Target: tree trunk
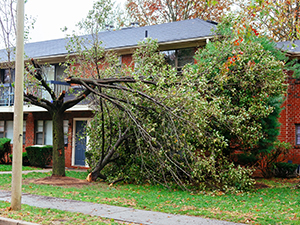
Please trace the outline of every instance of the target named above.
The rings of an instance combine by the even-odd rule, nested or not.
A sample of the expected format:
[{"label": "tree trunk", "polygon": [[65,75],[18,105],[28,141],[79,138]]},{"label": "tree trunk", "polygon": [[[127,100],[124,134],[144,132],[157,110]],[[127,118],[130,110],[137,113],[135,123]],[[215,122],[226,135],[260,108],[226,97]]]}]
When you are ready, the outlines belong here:
[{"label": "tree trunk", "polygon": [[87,179],[89,182],[94,181],[99,177],[102,179],[106,179],[106,176],[102,174],[101,173],[102,169],[109,163],[113,160],[112,159],[118,148],[123,142],[125,140],[131,135],[129,133],[128,135],[129,129],[127,128],[125,132],[121,135],[120,134],[119,138],[115,144],[115,145],[110,148],[104,157],[105,158],[100,159],[96,166],[93,170],[88,176]]},{"label": "tree trunk", "polygon": [[53,163],[52,176],[65,176],[65,159],[64,144],[64,140],[63,135],[64,137],[63,126],[63,114],[65,113],[61,113],[58,109],[57,111],[53,112],[52,116],[53,126]]}]

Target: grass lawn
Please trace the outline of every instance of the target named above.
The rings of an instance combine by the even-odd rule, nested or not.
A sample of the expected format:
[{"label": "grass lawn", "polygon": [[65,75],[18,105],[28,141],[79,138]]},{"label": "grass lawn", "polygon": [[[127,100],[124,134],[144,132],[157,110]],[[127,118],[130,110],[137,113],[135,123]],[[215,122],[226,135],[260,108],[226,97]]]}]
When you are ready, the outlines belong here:
[{"label": "grass lawn", "polygon": [[[0,172],[3,171],[12,171],[12,165],[2,164],[0,164]],[[24,171],[27,170],[25,171],[32,170],[39,170],[42,168],[37,168],[25,166],[22,166],[22,170]]]},{"label": "grass lawn", "polygon": [[[255,224],[300,224],[300,189],[293,189],[295,183],[286,182],[291,180],[274,179],[270,180],[259,180],[260,183],[267,184],[270,188],[260,189],[245,193],[225,194],[221,192],[209,193],[192,193],[180,190],[168,190],[159,185],[154,186],[146,185],[119,184],[109,187],[106,183],[98,182],[91,185],[80,188],[70,187],[57,187],[46,185],[38,185],[30,183],[27,185],[23,185],[23,192],[41,195],[57,197],[84,201],[130,207],[141,209],[165,212],[177,214],[193,215],[236,222]],[[9,174],[0,175],[0,189],[10,190],[11,178]],[[23,179],[35,179],[51,175],[49,173],[31,173],[23,176]],[[67,176],[73,177],[81,179],[85,179],[87,173],[71,171],[67,171]]]},{"label": "grass lawn", "polygon": [[10,207],[10,203],[0,201],[0,216],[7,218],[42,224],[68,224],[72,225],[77,224],[83,224],[96,225],[109,224],[113,225],[120,224],[124,224],[126,223],[119,222],[109,219],[102,218],[100,217],[87,215],[80,213],[75,213],[69,212],[53,209],[46,209],[34,207],[26,205],[22,205],[21,211],[15,212],[6,210]]}]

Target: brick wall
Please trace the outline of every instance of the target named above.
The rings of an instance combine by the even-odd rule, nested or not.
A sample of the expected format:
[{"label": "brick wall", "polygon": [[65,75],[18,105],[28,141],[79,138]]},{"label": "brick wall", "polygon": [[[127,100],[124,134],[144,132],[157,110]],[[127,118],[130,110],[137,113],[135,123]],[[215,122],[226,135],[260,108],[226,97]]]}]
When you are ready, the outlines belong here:
[{"label": "brick wall", "polygon": [[34,145],[35,136],[34,131],[34,117],[33,113],[29,113],[27,116],[26,121],[26,125],[25,140],[25,144],[24,148],[25,147],[29,146]]},{"label": "brick wall", "polygon": [[[87,111],[83,111],[81,112],[66,112],[64,116],[64,120],[68,120],[68,143],[66,147],[65,145],[65,166],[68,167],[72,167],[72,155],[73,123],[73,119],[76,118],[89,118],[93,116],[92,112]],[[24,149],[25,151],[25,147],[30,146],[35,144],[35,121],[38,120],[51,120],[51,116],[47,113],[41,112],[39,113],[28,113],[25,120],[26,120],[26,133]],[[11,117],[12,116],[7,114],[5,118],[6,119]],[[0,114],[3,118],[4,120],[4,116]]]},{"label": "brick wall", "polygon": [[279,121],[281,124],[280,131],[279,140],[291,143],[293,148],[291,150],[288,156],[285,161],[291,161],[294,163],[300,164],[300,145],[296,145],[295,125],[300,124],[300,79],[291,78],[292,74],[288,74],[289,76],[287,83],[289,84],[286,99],[282,106],[283,108],[282,112],[281,112]]},{"label": "brick wall", "polygon": [[130,65],[132,61],[132,55],[130,54],[126,54],[128,55],[122,55],[122,65],[125,64],[123,65],[129,66],[130,66]]}]

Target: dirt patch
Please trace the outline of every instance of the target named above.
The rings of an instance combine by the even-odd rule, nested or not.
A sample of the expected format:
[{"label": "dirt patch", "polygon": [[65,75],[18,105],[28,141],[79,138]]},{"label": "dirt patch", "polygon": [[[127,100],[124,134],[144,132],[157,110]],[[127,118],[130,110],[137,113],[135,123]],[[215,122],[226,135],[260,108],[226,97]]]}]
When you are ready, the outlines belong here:
[{"label": "dirt patch", "polygon": [[84,185],[89,185],[90,183],[88,181],[70,177],[61,177],[49,176],[51,177],[47,177],[38,179],[34,179],[26,180],[28,181],[23,183],[31,183],[43,185],[64,186],[67,185],[67,186],[80,187],[81,187]]},{"label": "dirt patch", "polygon": [[297,183],[295,184],[300,183],[300,178],[290,178],[288,179],[283,179],[282,178],[283,182],[293,183]]},{"label": "dirt patch", "polygon": [[271,187],[263,183],[257,182],[254,184],[254,188],[257,189],[269,188]]}]

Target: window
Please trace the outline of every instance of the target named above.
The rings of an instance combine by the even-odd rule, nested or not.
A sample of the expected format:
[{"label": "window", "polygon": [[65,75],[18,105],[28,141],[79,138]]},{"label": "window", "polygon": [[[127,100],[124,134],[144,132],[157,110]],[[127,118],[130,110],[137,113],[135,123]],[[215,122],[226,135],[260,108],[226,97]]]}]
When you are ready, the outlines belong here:
[{"label": "window", "polygon": [[297,124],[295,127],[296,139],[295,143],[296,141],[296,145],[300,145],[300,124]]},{"label": "window", "polygon": [[69,121],[68,120],[64,120],[63,123],[64,137],[64,142],[65,146],[68,145],[68,123]]},{"label": "window", "polygon": [[55,79],[56,81],[60,81],[65,82],[65,80],[64,80],[66,77],[66,73],[64,72],[66,68],[65,66],[57,64],[56,66],[55,64]]},{"label": "window", "polygon": [[6,137],[7,138],[11,139],[11,143],[13,143],[13,121],[0,121],[0,138]]},{"label": "window", "polygon": [[26,121],[23,121],[23,144],[25,144],[26,136]]},{"label": "window", "polygon": [[[55,66],[51,65],[46,65],[48,66],[43,66],[42,68],[42,72],[44,76],[44,79],[47,81],[53,81],[55,77]],[[45,99],[50,100],[51,98],[50,94],[43,88],[42,87],[41,93],[41,97]],[[54,85],[50,83],[48,83],[49,87],[53,90],[54,89]]]},{"label": "window", "polygon": [[0,121],[0,138],[1,138],[5,137],[5,121]]},{"label": "window", "polygon": [[1,82],[0,91],[0,106],[11,106],[13,105],[14,97],[14,91],[12,86],[11,83],[13,83],[15,79],[15,73],[14,69],[4,69],[0,70],[0,84]]},{"label": "window", "polygon": [[52,130],[52,121],[50,120],[42,121],[44,120],[38,120],[36,123],[36,128],[35,137],[36,137],[35,141],[37,145],[51,145],[53,144],[52,137],[53,137]]},{"label": "window", "polygon": [[[42,121],[44,120],[39,120],[36,122],[36,126],[35,137],[36,137],[35,142],[37,145],[53,145],[53,125],[52,120],[48,120]],[[64,142],[66,146],[68,143],[68,120],[64,120],[63,122],[64,136]]]},{"label": "window", "polygon": [[13,83],[15,80],[15,70],[13,69],[3,69],[2,71],[1,69],[0,76],[0,82],[5,84],[6,83]]},{"label": "window", "polygon": [[14,124],[13,126],[13,121],[5,121],[5,125],[6,135],[7,138],[11,139],[11,143],[13,143],[13,128]]},{"label": "window", "polygon": [[168,64],[176,68],[180,71],[183,66],[189,63],[193,64],[194,62],[194,48],[185,48],[183,49],[171,50],[167,51],[163,51],[160,53],[164,54],[165,59]]}]

